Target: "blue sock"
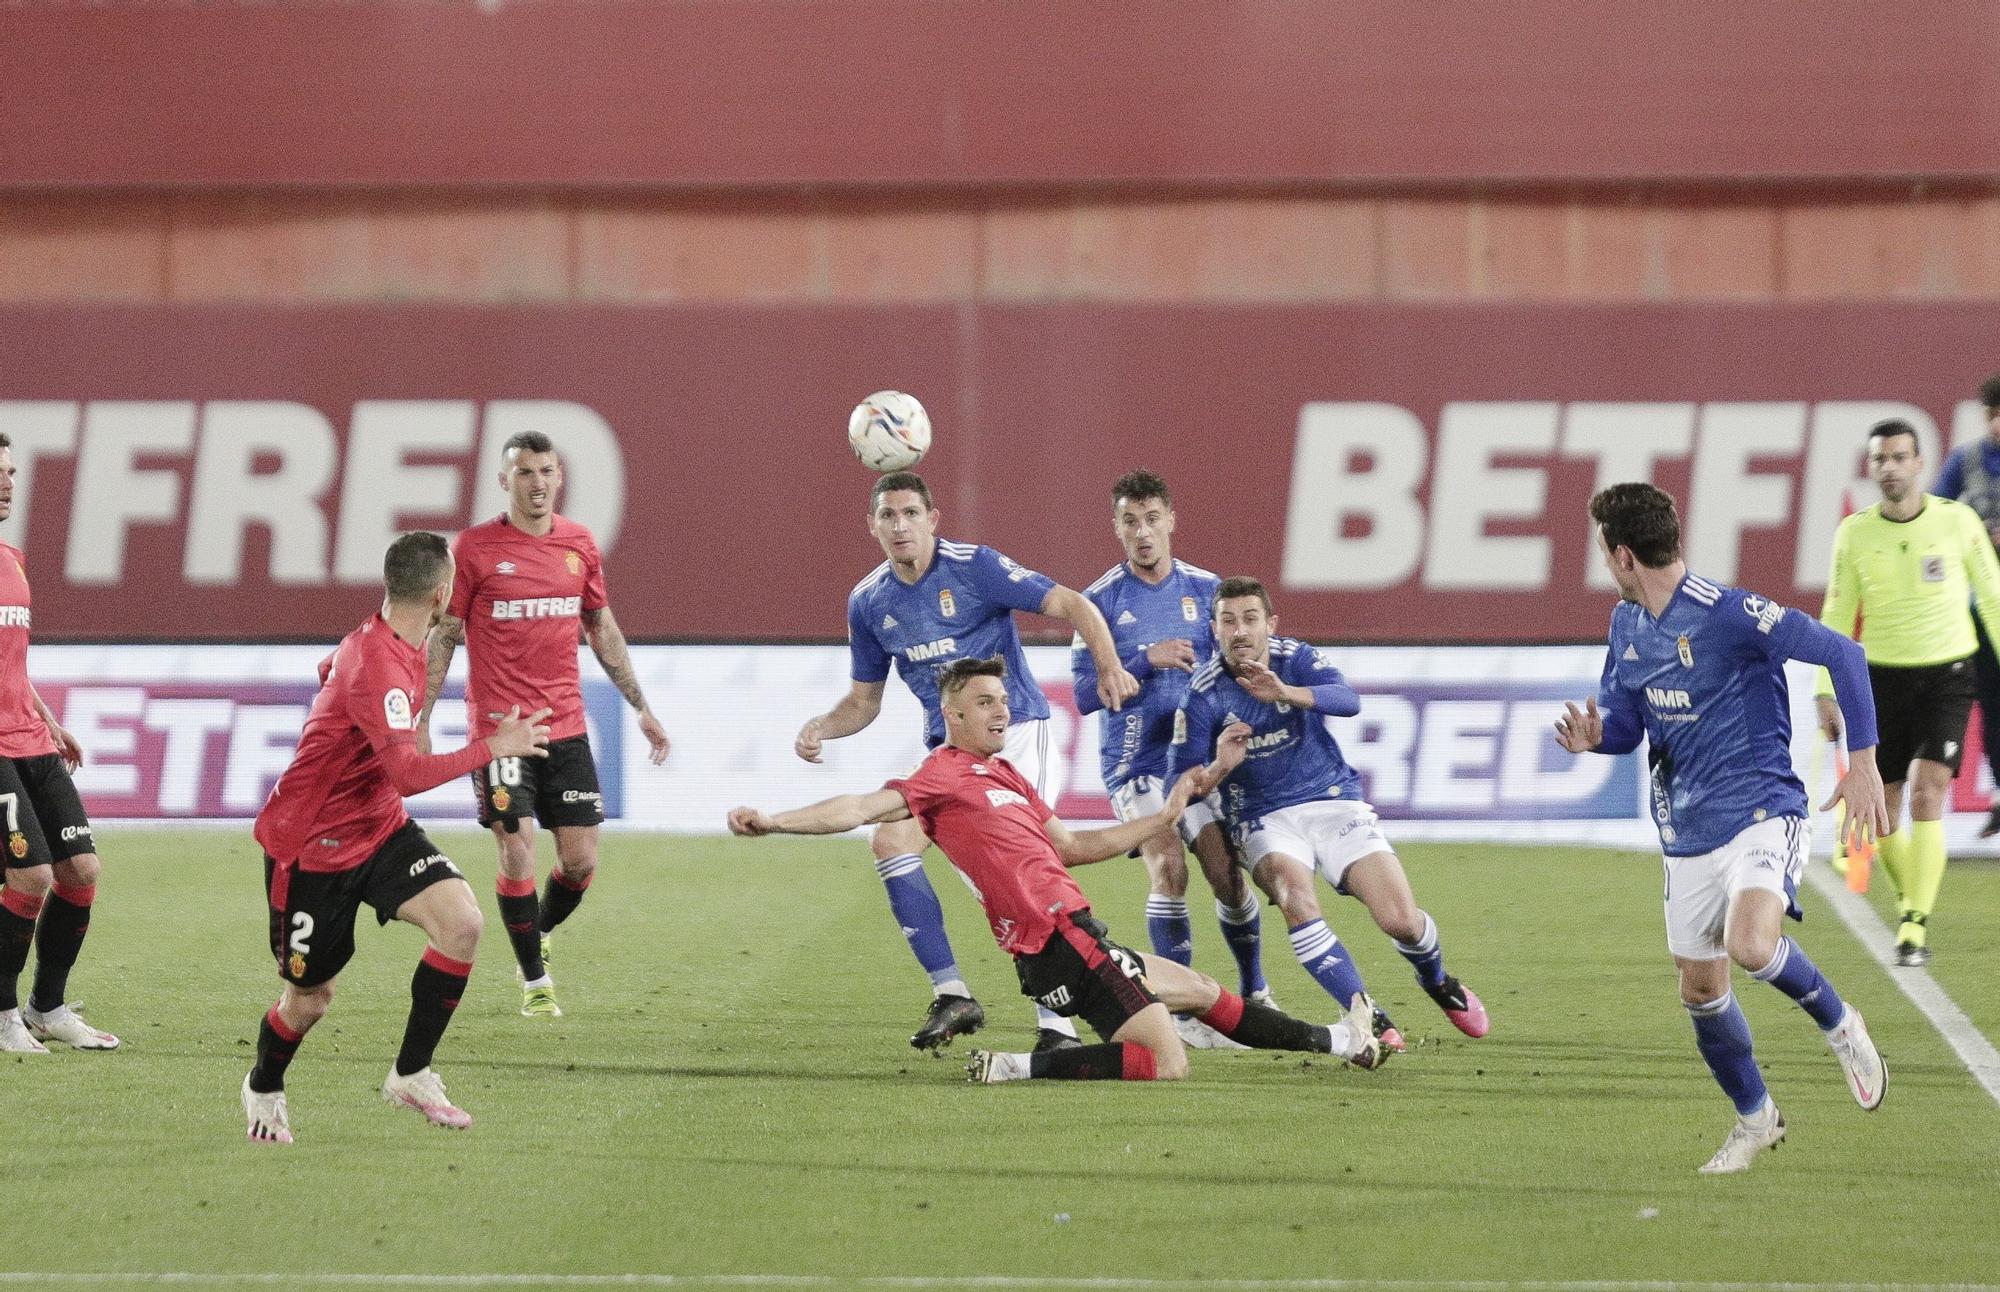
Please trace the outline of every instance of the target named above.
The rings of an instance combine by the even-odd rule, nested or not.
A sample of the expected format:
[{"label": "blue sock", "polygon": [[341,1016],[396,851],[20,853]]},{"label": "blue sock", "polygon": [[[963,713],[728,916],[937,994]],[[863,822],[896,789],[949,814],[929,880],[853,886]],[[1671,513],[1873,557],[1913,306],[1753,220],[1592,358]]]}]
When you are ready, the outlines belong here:
[{"label": "blue sock", "polygon": [[1261,914],[1258,900],[1254,891],[1246,891],[1246,903],[1240,908],[1231,907],[1219,900],[1216,907],[1222,937],[1236,961],[1239,971],[1240,994],[1247,997],[1269,989],[1261,965]]},{"label": "blue sock", "polygon": [[1830,1030],[1838,1026],[1845,1012],[1844,1001],[1802,949],[1789,936],[1781,937],[1772,960],[1763,969],[1752,972],[1753,978],[1770,984],[1797,1003],[1810,1015],[1822,1030]]},{"label": "blue sock", "polygon": [[1153,953],[1187,967],[1192,963],[1192,928],[1185,899],[1149,894],[1146,905],[1146,920]]},{"label": "blue sock", "polygon": [[1428,987],[1436,987],[1444,981],[1445,975],[1437,927],[1427,912],[1422,912],[1424,919],[1423,931],[1417,942],[1412,944],[1394,941],[1394,946],[1415,968],[1419,982]]},{"label": "blue sock", "polygon": [[892,912],[917,959],[935,985],[957,980],[961,976],[946,934],[940,902],[922,867],[920,855],[902,854],[895,857],[877,860],[876,867],[887,891]]},{"label": "blue sock", "polygon": [[1739,1115],[1750,1116],[1759,1112],[1767,1101],[1768,1092],[1753,1055],[1751,1037],[1747,1022],[1731,992],[1726,992],[1720,999],[1700,1005],[1686,1005],[1693,1022],[1698,1048],[1724,1092],[1730,1097]]},{"label": "blue sock", "polygon": [[1366,992],[1361,976],[1350,958],[1345,954],[1338,939],[1322,920],[1314,920],[1290,929],[1290,937],[1295,955],[1307,972],[1345,1009],[1355,994]]}]

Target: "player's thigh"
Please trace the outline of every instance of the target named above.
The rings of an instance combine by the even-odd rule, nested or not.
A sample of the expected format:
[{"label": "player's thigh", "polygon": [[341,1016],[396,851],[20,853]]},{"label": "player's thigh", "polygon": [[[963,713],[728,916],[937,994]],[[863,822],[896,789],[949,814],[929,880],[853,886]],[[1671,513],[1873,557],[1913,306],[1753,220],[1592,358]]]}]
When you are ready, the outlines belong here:
[{"label": "player's thigh", "polygon": [[294,866],[280,866],[266,855],[265,872],[270,944],[281,977],[287,985],[309,991],[330,983],[354,954],[354,923],[361,900],[362,871],[314,872]]},{"label": "player's thigh", "polygon": [[1314,869],[1305,857],[1275,849],[1262,853],[1252,864],[1252,877],[1293,926],[1322,917],[1314,885]]},{"label": "player's thigh", "polygon": [[73,881],[94,882],[97,870],[94,832],[70,771],[57,753],[16,760],[21,783],[48,846],[50,857],[59,867],[66,862],[73,862],[79,872],[68,877]]},{"label": "player's thigh", "polygon": [[1725,933],[1730,895],[1720,854],[1713,852],[1687,857],[1663,856],[1664,908],[1668,950],[1676,959],[1703,962],[1726,958]]},{"label": "player's thigh", "polygon": [[1739,833],[1720,852],[1730,904],[1725,929],[1725,945],[1733,959],[1751,969],[1761,969],[1775,952],[1785,913],[1797,909],[1796,892],[1810,854],[1811,824],[1802,817],[1783,816],[1760,822]]},{"label": "player's thigh", "polygon": [[383,926],[395,918],[421,927],[447,955],[457,946],[469,952],[468,943],[476,944],[483,919],[478,904],[457,865],[411,820],[387,839],[366,864],[363,897]]},{"label": "player's thigh", "polygon": [[1266,815],[1249,833],[1245,849],[1253,865],[1273,851],[1312,861],[1323,878],[1338,891],[1345,894],[1347,870],[1357,861],[1378,852],[1394,854],[1371,805],[1358,800],[1323,800],[1288,807]]},{"label": "player's thigh", "polygon": [[1040,951],[1016,958],[1016,968],[1023,993],[1054,1013],[1082,1020],[1107,1041],[1131,1018],[1159,1000],[1148,986],[1142,957],[1110,939],[1103,925],[1084,912],[1072,916],[1058,917],[1057,929]]},{"label": "player's thigh", "polygon": [[1221,990],[1219,984],[1207,975],[1171,960],[1145,953],[1139,953],[1146,985],[1170,1011],[1178,1013],[1204,1013],[1215,1005]]},{"label": "player's thigh", "polygon": [[532,847],[532,828],[535,821],[540,759],[512,756],[493,759],[469,775],[476,794],[478,824],[492,830],[505,852],[510,836],[527,835]]},{"label": "player's thigh", "polygon": [[[1188,877],[1184,851],[1180,837],[1174,829],[1166,828],[1146,838],[1136,850],[1146,866],[1151,892],[1172,897],[1185,896]],[[1126,781],[1110,794],[1114,814],[1120,822],[1130,822],[1157,812],[1164,803],[1161,781],[1158,777],[1138,776]]]},{"label": "player's thigh", "polygon": [[1052,802],[1057,795],[1057,787],[1051,784],[1050,725],[1047,719],[1029,719],[1011,724],[1004,737],[1002,755],[1028,782],[1044,800]]},{"label": "player's thigh", "polygon": [[31,796],[22,778],[21,760],[0,757],[0,825],[5,827],[4,865],[10,877],[10,886],[21,890],[47,891],[47,882],[31,882],[25,872],[51,867],[54,859]]},{"label": "player's thigh", "polygon": [[587,737],[580,735],[550,744],[545,758],[524,760],[538,764],[532,768],[535,814],[541,825],[548,829],[595,828],[604,820],[602,795],[593,755]]},{"label": "player's thigh", "polygon": [[[1211,799],[1203,804],[1207,819],[1191,833],[1188,843],[1209,886],[1219,900],[1233,907],[1243,906],[1248,898],[1248,870],[1213,811]],[[1182,825],[1183,833],[1188,834],[1189,817],[1184,815]],[[1191,804],[1189,811],[1193,812],[1196,805]]]}]

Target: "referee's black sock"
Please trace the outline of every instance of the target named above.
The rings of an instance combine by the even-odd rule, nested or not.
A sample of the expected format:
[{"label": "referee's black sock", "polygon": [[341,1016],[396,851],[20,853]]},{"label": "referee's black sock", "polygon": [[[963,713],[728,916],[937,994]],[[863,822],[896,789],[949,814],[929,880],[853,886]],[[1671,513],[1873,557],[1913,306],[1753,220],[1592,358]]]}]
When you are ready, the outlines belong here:
[{"label": "referee's black sock", "polygon": [[1029,1055],[1029,1075],[1033,1078],[1084,1080],[1154,1080],[1156,1075],[1156,1063],[1152,1050],[1135,1043],[1110,1042],[1037,1052]]},{"label": "referee's black sock", "polygon": [[65,1003],[68,974],[76,962],[88,927],[95,889],[94,884],[71,888],[57,883],[45,904],[40,917],[36,945],[36,969],[29,1003],[39,1013],[52,1013]]},{"label": "referee's black sock", "polygon": [[472,962],[456,960],[428,945],[413,976],[411,987],[412,1004],[402,1044],[395,1065],[397,1076],[408,1076],[427,1068],[461,998],[472,968]]},{"label": "referee's black sock", "polygon": [[0,888],[0,1011],[18,1008],[18,981],[27,959],[34,935],[37,917],[43,905],[43,899],[12,887]]},{"label": "referee's black sock", "polygon": [[552,931],[572,914],[580,904],[594,874],[587,874],[580,880],[571,878],[558,863],[550,872],[542,897],[540,913],[540,932],[547,933]]},{"label": "referee's black sock", "polygon": [[501,873],[496,879],[496,896],[504,927],[525,981],[534,982],[547,975],[540,951],[539,908],[534,879],[513,880]]}]

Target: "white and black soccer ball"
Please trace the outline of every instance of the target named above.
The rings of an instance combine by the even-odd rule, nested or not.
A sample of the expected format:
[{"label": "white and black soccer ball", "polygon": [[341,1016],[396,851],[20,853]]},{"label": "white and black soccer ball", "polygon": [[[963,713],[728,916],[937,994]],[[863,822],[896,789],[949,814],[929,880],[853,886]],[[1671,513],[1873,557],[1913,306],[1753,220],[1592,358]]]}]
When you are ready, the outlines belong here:
[{"label": "white and black soccer ball", "polygon": [[931,443],[931,424],[926,410],[915,397],[899,391],[887,390],[871,394],[855,407],[849,418],[848,433],[849,442],[858,459],[871,470],[884,473],[912,468],[923,458]]}]

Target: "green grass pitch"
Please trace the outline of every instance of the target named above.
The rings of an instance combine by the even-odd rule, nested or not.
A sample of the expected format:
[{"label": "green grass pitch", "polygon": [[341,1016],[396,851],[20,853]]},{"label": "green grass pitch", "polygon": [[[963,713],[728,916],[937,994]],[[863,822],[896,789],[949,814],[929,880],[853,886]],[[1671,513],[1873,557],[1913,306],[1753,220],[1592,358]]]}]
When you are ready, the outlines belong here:
[{"label": "green grass pitch", "polygon": [[[2000,1279],[2000,1111],[1833,915],[1810,899],[1802,943],[1868,1017],[1893,1073],[1885,1107],[1862,1114],[1809,1020],[1774,992],[1736,976],[1790,1139],[1743,1177],[1697,1177],[1733,1115],[1696,1055],[1662,942],[1657,857],[1596,851],[1438,844],[1403,849],[1420,899],[1438,917],[1450,966],[1485,997],[1494,1029],[1479,1043],[1452,1032],[1359,906],[1321,889],[1332,922],[1414,1044],[1377,1074],[1294,1055],[1196,1053],[1186,1083],[965,1085],[960,1063],[916,1055],[905,1043],[928,999],[859,842],[607,836],[597,886],[555,943],[563,1020],[525,1020],[492,902],[493,849],[483,837],[440,834],[489,910],[478,968],[436,1064],[476,1126],[453,1134],[380,1102],[376,1090],[398,1041],[420,933],[365,923],[330,1016],[305,1042],[289,1080],[296,1147],[248,1144],[236,1096],[262,1013],[274,996],[258,855],[245,832],[106,831],[99,907],[71,994],[127,1043],[118,1054],[56,1053],[0,1063],[9,1144],[0,1164],[1,1277],[38,1271],[269,1276],[268,1285],[314,1288],[317,1275],[661,1275],[852,1280],[1167,1280],[1181,1287],[1226,1280],[1992,1283]],[[2000,868],[1987,861],[1954,864],[1934,924],[1935,974],[1990,1038],[2000,1036]],[[928,861],[967,974],[990,1011],[980,1043],[1026,1049],[1033,1018],[967,893],[933,851]],[[1079,872],[1115,937],[1143,948],[1144,873],[1134,861]],[[1331,1005],[1294,963],[1277,920],[1266,918],[1266,965],[1285,1006],[1323,1020]],[[1234,979],[1196,879],[1197,965]]]}]

